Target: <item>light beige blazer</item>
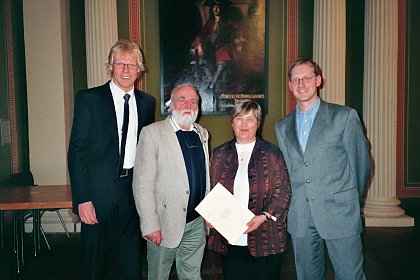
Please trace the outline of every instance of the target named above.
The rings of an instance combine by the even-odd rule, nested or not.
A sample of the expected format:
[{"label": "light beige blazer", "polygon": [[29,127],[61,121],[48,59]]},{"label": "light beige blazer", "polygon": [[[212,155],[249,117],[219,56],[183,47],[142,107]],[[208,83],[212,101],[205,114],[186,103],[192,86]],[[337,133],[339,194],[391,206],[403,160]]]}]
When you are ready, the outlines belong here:
[{"label": "light beige blazer", "polygon": [[[133,174],[133,190],[136,207],[140,217],[140,226],[143,237],[160,229],[163,236],[163,240],[160,246],[170,248],[174,248],[178,246],[182,238],[186,222],[186,217],[189,194],[189,182],[181,148],[177,137],[169,117],[164,120],[149,125],[143,128],[140,134]],[[208,131],[199,125],[195,124],[199,131],[199,135],[202,142],[205,155],[206,165],[206,195],[210,187],[209,173]]]}]

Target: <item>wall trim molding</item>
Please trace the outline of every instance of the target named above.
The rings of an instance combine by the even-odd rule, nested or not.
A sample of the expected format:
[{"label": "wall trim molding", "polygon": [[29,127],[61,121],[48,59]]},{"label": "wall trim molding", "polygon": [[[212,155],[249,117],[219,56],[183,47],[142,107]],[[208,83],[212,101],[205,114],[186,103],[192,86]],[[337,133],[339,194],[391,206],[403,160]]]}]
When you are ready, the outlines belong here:
[{"label": "wall trim molding", "polygon": [[[288,0],[287,3],[287,61],[286,76],[287,74],[288,67],[298,56],[298,52],[297,54],[298,48],[298,0]],[[295,98],[292,93],[289,89],[288,84],[288,77],[286,77],[286,114],[294,110],[296,106]]]},{"label": "wall trim molding", "polygon": [[[129,0],[129,9],[128,7],[129,13],[129,33],[130,41],[136,42],[135,43],[141,48],[142,44],[141,35],[141,22],[140,13],[141,11],[140,6],[140,2],[142,1],[136,0]],[[136,84],[135,88],[142,89],[141,79],[136,80]],[[144,11],[144,6],[143,9]]]},{"label": "wall trim molding", "polygon": [[19,170],[19,151],[17,141],[17,134],[16,111],[16,99],[14,66],[13,37],[12,12],[12,0],[5,0],[5,9],[6,43],[7,61],[8,83],[9,107],[10,132],[11,136],[11,173],[17,173]]}]

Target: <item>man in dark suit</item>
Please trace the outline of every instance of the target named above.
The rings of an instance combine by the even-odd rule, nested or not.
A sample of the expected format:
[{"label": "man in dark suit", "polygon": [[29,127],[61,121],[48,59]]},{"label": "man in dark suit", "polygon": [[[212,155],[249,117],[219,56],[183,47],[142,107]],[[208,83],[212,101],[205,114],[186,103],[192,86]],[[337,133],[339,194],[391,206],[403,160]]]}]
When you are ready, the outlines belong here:
[{"label": "man in dark suit", "polygon": [[291,235],[294,249],[296,268],[298,279],[325,279],[324,245],[326,245],[337,279],[364,279],[361,237],[362,225],[360,214],[360,202],[371,171],[371,164],[367,141],[363,133],[363,127],[355,110],[344,106],[325,102],[318,97],[318,90],[322,83],[321,70],[316,63],[308,59],[298,59],[289,67],[289,87],[297,101],[296,109],[276,124],[276,132],[280,148],[283,153],[290,177],[292,189],[292,197],[287,220],[288,230]]},{"label": "man in dark suit", "polygon": [[116,266],[116,275],[118,279],[139,279],[141,272],[141,263],[139,219],[135,207],[132,189],[132,173],[138,138],[141,128],[153,122],[154,114],[154,98],[149,95],[134,88],[135,81],[144,70],[142,54],[139,48],[135,43],[125,40],[119,40],[110,50],[106,67],[111,77],[110,81],[101,86],[79,91],[76,96],[73,123],[68,154],[68,165],[72,189],[73,208],[82,221],[82,237],[86,269],[88,279],[105,279],[106,265],[112,249],[114,253]]}]

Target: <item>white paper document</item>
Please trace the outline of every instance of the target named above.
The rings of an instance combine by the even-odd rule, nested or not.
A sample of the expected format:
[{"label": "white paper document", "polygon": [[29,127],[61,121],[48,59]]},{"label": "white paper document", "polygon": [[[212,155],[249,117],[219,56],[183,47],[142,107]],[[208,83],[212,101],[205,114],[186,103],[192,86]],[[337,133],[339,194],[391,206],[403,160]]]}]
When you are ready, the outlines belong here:
[{"label": "white paper document", "polygon": [[237,241],[248,228],[246,225],[255,215],[244,205],[238,200],[222,185],[219,182],[195,209],[203,218],[213,225],[218,232],[228,240],[231,244]]}]

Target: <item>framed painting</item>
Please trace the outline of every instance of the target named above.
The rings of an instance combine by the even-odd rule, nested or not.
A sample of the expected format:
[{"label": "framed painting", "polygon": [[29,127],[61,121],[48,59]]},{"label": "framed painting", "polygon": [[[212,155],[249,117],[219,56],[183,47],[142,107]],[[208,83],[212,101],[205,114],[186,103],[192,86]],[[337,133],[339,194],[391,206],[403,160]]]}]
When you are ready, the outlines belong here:
[{"label": "framed painting", "polygon": [[188,83],[193,85],[201,96],[201,114],[205,115],[222,114],[230,114],[230,110],[239,99],[252,99],[259,103],[265,113],[267,112],[266,71],[266,0],[187,0],[181,1],[159,0],[160,55],[161,67],[160,76],[161,114],[168,114],[172,89],[178,85]]}]

